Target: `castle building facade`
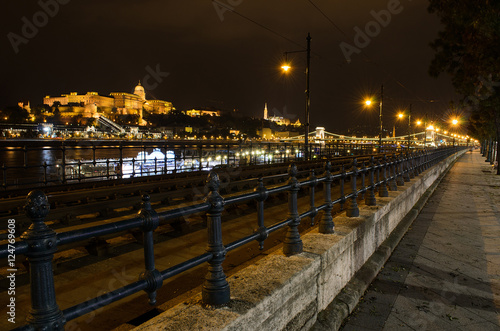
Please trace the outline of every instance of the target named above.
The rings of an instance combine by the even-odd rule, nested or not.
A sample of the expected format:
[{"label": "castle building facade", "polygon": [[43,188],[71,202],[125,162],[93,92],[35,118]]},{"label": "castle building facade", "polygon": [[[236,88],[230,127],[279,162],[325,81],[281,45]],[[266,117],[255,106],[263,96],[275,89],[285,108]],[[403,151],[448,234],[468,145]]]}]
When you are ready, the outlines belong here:
[{"label": "castle building facade", "polygon": [[119,92],[113,92],[108,96],[102,95],[96,92],[88,92],[85,94],[80,94],[73,92],[59,96],[46,96],[43,101],[44,104],[51,106],[58,105],[61,116],[66,117],[81,115],[84,117],[98,117],[100,114],[111,118],[117,115],[139,115],[141,123],[144,110],[154,114],[167,114],[175,109],[170,101],[158,100],[147,100],[144,88],[140,82],[135,88],[133,93]]}]

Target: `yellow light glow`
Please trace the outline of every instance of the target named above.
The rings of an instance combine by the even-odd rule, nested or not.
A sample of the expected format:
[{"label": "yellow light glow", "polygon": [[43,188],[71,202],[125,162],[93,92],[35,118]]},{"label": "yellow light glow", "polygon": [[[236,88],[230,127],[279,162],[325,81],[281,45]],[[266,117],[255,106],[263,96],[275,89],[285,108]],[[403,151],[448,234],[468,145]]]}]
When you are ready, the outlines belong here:
[{"label": "yellow light glow", "polygon": [[452,122],[453,125],[457,125],[458,124],[458,120],[457,119],[453,119]]},{"label": "yellow light glow", "polygon": [[398,116],[400,119],[403,118],[404,115],[401,113],[399,113]]},{"label": "yellow light glow", "polygon": [[417,125],[421,125],[423,123],[421,121],[417,121]]},{"label": "yellow light glow", "polygon": [[427,130],[434,130],[434,126],[433,125],[429,125],[431,126],[427,127]]},{"label": "yellow light glow", "polygon": [[372,102],[371,100],[365,100],[365,104],[368,106],[370,106]]},{"label": "yellow light glow", "polygon": [[291,69],[291,65],[290,67],[289,63],[286,63],[284,64],[280,67],[284,70],[283,71],[287,72]]}]

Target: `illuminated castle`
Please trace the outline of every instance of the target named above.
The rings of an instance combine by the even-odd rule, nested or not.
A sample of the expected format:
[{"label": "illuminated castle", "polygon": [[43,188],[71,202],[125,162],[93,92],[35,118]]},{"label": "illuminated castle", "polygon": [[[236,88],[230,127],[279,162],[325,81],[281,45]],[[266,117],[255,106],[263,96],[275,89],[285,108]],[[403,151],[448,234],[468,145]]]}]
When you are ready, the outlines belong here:
[{"label": "illuminated castle", "polygon": [[159,100],[147,100],[144,88],[140,82],[135,88],[133,93],[119,92],[113,92],[108,96],[102,95],[95,92],[88,92],[85,94],[80,94],[73,92],[56,97],[46,96],[42,102],[50,107],[57,105],[62,117],[68,117],[80,115],[84,117],[97,117],[101,115],[112,118],[118,115],[138,115],[141,123],[144,110],[153,114],[167,114],[175,109],[170,102]]}]

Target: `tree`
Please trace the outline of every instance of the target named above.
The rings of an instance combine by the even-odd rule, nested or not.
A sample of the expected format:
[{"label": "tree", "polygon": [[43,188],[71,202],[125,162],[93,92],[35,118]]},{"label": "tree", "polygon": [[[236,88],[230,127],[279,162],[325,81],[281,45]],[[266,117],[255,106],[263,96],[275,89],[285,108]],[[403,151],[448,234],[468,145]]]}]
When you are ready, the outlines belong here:
[{"label": "tree", "polygon": [[56,107],[53,112],[53,116],[49,119],[49,122],[56,124],[62,124],[62,120],[60,112],[58,107]]},{"label": "tree", "polygon": [[28,111],[18,106],[9,106],[11,107],[6,107],[1,113],[2,117],[1,118],[2,121],[10,123],[14,123],[18,124],[20,123],[24,123],[28,121],[29,117]]},{"label": "tree", "polygon": [[[437,14],[444,26],[444,30],[440,31],[438,37],[430,46],[437,52],[429,68],[429,74],[436,77],[443,72],[451,75],[453,84],[457,92],[463,96],[463,105],[469,108],[471,112],[469,127],[475,138],[483,140],[488,138],[497,140],[497,151],[500,144],[500,63],[500,22],[500,2],[495,0],[430,0],[429,12]],[[496,172],[500,176],[500,166]]]}]

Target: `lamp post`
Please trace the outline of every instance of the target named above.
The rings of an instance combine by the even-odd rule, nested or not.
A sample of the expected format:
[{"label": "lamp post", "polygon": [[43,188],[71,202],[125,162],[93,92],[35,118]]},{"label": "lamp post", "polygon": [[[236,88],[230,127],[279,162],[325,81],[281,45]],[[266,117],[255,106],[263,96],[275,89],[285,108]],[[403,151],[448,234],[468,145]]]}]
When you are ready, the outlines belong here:
[{"label": "lamp post", "polygon": [[[455,128],[458,123],[458,120],[456,119],[454,119],[452,120],[452,124]],[[455,147],[455,134],[453,134],[453,147]]]},{"label": "lamp post", "polygon": [[[411,138],[411,112],[412,104],[410,104],[408,114],[408,140],[407,145],[408,151],[410,150]],[[401,120],[404,116],[404,113],[399,113],[398,116]],[[420,120],[419,123],[420,125]]]},{"label": "lamp post", "polygon": [[[396,122],[394,122],[393,133],[393,138],[397,137],[396,136]],[[398,120],[401,120],[404,116],[404,114],[403,113],[399,113],[398,116]]]},{"label": "lamp post", "polygon": [[426,128],[426,134],[428,129],[429,130],[431,131],[431,141],[430,145],[432,146],[433,143],[435,143],[435,133],[434,135],[435,128],[433,124],[431,124],[427,127]]},{"label": "lamp post", "polygon": [[411,103],[409,107],[408,122],[408,151],[410,151],[412,127],[411,126],[411,115],[412,105]]},{"label": "lamp post", "polygon": [[426,114],[423,121],[418,120],[417,123],[418,126],[422,124],[424,125],[424,149],[426,148],[427,138],[427,129],[428,131],[427,122],[427,114]]},{"label": "lamp post", "polygon": [[[382,118],[383,104],[383,85],[381,85],[380,95],[379,106],[379,118],[380,124],[379,137],[379,141],[378,152],[381,153],[382,145],[383,124]],[[371,100],[366,100],[365,103],[368,106],[370,106],[372,102]]]},{"label": "lamp post", "polygon": [[285,62],[281,68],[287,73],[291,68],[291,67],[287,60],[287,54],[293,53],[306,52],[307,56],[306,57],[306,67],[305,71],[306,77],[306,83],[305,96],[306,100],[305,109],[305,134],[304,139],[305,155],[305,159],[309,161],[309,123],[310,117],[309,119],[310,107],[310,85],[309,87],[310,79],[310,54],[311,50],[310,46],[311,42],[311,37],[309,32],[306,39],[307,43],[307,47],[306,50],[289,51],[284,53],[285,57]]}]

